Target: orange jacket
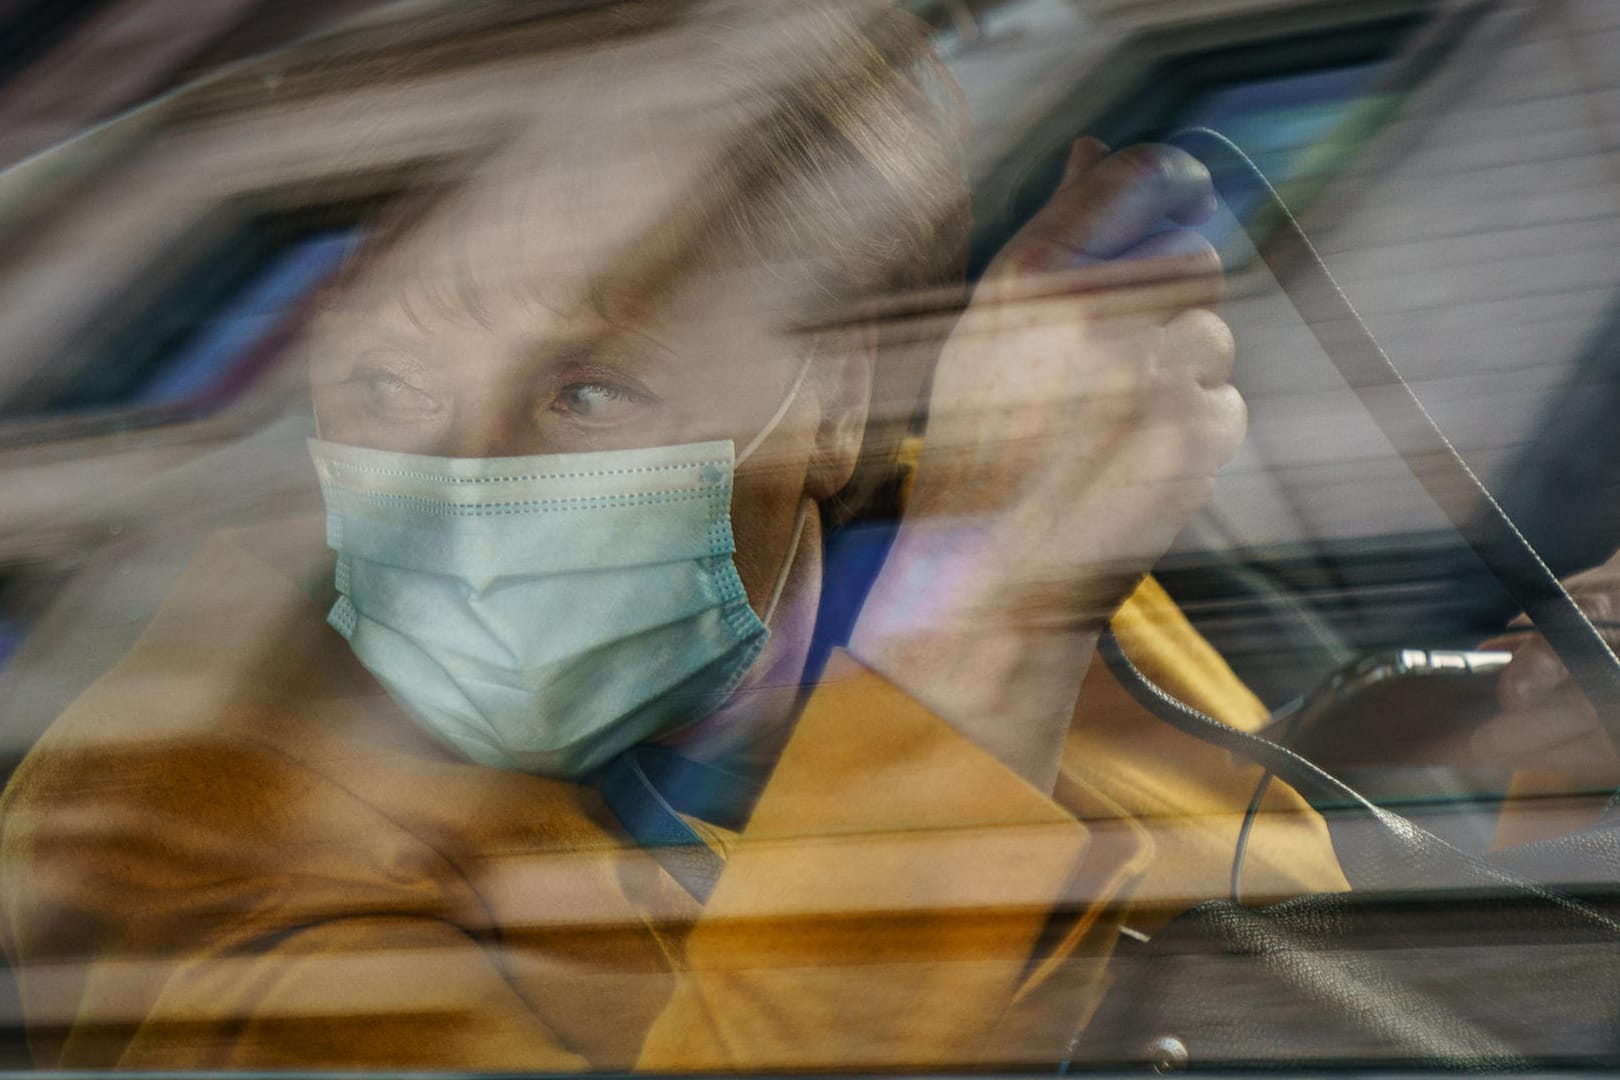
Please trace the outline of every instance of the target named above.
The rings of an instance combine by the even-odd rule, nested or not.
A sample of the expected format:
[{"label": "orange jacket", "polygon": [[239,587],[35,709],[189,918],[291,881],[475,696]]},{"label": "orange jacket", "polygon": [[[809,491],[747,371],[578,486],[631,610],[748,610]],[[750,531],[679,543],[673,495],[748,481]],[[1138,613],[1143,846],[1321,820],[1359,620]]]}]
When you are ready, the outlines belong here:
[{"label": "orange jacket", "polygon": [[[1234,836],[1257,775],[1144,715],[1099,666],[1087,678],[1055,795],[1040,793],[885,681],[844,655],[813,693],[745,831],[704,830],[727,860],[711,899],[702,908],[627,838],[591,788],[459,762],[403,718],[324,623],[321,587],[273,568],[240,534],[214,540],[129,654],[56,722],[19,770],[0,804],[0,937],[16,971],[38,1064],[44,1067],[297,1067],[682,1070],[1042,1064],[1056,1061],[1103,991],[1107,960],[1123,921],[1145,926],[1196,899],[1224,894]],[[1121,612],[1115,627],[1135,661],[1169,687],[1234,723],[1255,724],[1260,708],[1150,581]],[[1343,887],[1320,820],[1277,787],[1253,839],[1245,892],[1257,895]]]}]

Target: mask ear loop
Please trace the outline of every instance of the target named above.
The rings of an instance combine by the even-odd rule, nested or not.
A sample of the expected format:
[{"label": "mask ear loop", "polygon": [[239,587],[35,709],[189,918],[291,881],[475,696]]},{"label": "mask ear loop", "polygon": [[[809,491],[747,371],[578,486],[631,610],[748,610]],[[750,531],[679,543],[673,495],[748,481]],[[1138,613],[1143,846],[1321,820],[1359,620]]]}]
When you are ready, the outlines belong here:
[{"label": "mask ear loop", "polygon": [[814,504],[813,500],[806,496],[801,499],[796,516],[789,548],[785,555],[763,615],[762,621],[768,629],[771,625],[777,608],[784,592],[792,567],[796,561],[806,523],[810,509]]},{"label": "mask ear loop", "polygon": [[776,410],[767,422],[734,459],[734,466],[739,466],[745,462],[774,431],[784,418],[794,402],[807,376],[811,363],[811,357],[807,356],[801,365],[789,389]]},{"label": "mask ear loop", "polygon": [[[801,499],[796,516],[789,548],[780,568],[762,619],[767,628],[771,625],[798,552],[812,500],[807,496]],[[809,371],[814,356],[807,355],[801,364],[790,387],[770,419],[734,459],[734,467],[739,466],[751,456],[774,431],[784,418],[796,399]]]}]

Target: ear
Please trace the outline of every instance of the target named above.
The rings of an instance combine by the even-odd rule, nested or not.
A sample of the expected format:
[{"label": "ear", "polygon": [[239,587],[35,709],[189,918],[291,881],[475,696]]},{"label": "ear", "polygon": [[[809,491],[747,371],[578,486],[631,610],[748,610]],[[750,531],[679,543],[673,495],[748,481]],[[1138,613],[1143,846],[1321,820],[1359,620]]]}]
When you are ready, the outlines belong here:
[{"label": "ear", "polygon": [[827,501],[849,483],[859,459],[871,404],[875,347],[870,332],[864,330],[858,333],[841,333],[835,340],[822,343],[811,374],[821,409],[806,481],[806,494],[819,503]]}]

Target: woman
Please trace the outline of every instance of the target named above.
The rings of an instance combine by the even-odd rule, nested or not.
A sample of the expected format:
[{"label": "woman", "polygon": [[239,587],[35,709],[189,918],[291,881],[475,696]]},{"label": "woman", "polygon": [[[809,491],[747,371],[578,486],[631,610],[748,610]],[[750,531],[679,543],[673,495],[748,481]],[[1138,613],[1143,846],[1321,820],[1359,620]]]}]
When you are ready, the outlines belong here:
[{"label": "woman", "polygon": [[[712,3],[676,39],[606,46],[558,69],[557,111],[433,214],[379,246],[308,340],[331,565],[301,525],[212,544],[130,655],[56,722],[6,792],[4,924],[42,1065],[689,1070],[1055,1064],[1092,1006],[1133,889],[1151,914],[1215,889],[1198,876],[1225,860],[1248,777],[1152,728],[1100,674],[1081,688],[1098,632],[1201,501],[1244,430],[1212,254],[1187,231],[1211,198],[1201,167],[1173,150],[1077,144],[1054,200],[1010,246],[961,312],[949,288],[966,224],[955,127],[919,29],[882,5]],[[928,431],[892,547],[848,642],[809,689],[827,523],[846,515],[886,479],[926,378]],[[735,782],[735,814],[663,816],[703,840],[702,849],[638,845],[612,780],[650,744]],[[1142,664],[1205,706],[1252,723],[1256,707],[1172,610],[1144,592],[1116,620]],[[1266,892],[1337,885],[1317,820],[1301,815],[1256,854]]]}]

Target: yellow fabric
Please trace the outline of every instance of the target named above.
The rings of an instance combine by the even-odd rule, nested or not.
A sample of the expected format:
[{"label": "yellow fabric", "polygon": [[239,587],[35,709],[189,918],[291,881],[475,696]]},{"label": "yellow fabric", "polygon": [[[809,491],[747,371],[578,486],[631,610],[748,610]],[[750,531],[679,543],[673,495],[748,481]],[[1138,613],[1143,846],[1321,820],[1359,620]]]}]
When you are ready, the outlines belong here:
[{"label": "yellow fabric", "polygon": [[1168,693],[1225,723],[1251,731],[1262,725],[1269,716],[1264,706],[1233,673],[1212,647],[1198,634],[1156,579],[1145,578],[1116,614],[1110,624],[1124,652]]},{"label": "yellow fabric", "polygon": [[[841,655],[812,694],[747,829],[706,835],[729,856],[712,898],[702,910],[648,855],[632,846],[589,787],[464,764],[419,732],[359,670],[304,582],[321,576],[275,570],[237,536],[213,543],[128,656],[63,715],[21,766],[0,803],[0,937],[16,972],[41,1067],[601,1069],[885,1068],[1052,1064],[1097,1001],[1120,924],[1224,890],[1223,868],[1253,776],[1143,715],[1099,667],[1086,681],[1055,796],[1039,793],[884,680]],[[1255,704],[1152,584],[1120,613],[1120,637],[1146,672],[1235,723],[1253,723]],[[1256,874],[1268,888],[1313,889],[1338,882],[1320,822],[1281,789],[1271,798]]]},{"label": "yellow fabric", "polygon": [[1592,783],[1559,770],[1542,768],[1516,770],[1510,779],[1494,830],[1492,847],[1498,849],[1560,837],[1598,824],[1613,797],[1613,791],[1593,790]]},{"label": "yellow fabric", "polygon": [[[1148,831],[1157,854],[1136,891],[1137,908],[1130,919],[1134,928],[1147,930],[1193,902],[1229,894],[1232,858],[1243,815],[1261,775],[1261,770],[1155,720],[1134,704],[1102,664],[1092,665],[1068,738],[1065,761]],[[1266,710],[1187,621],[1156,580],[1146,579],[1113,619],[1113,628],[1124,651],[1148,677],[1182,700],[1235,727],[1253,731],[1267,718]],[[1334,857],[1324,822],[1290,788],[1274,782],[1261,803],[1244,862],[1242,898],[1258,900],[1349,888]],[[1101,811],[1087,812],[1094,823]]]}]

